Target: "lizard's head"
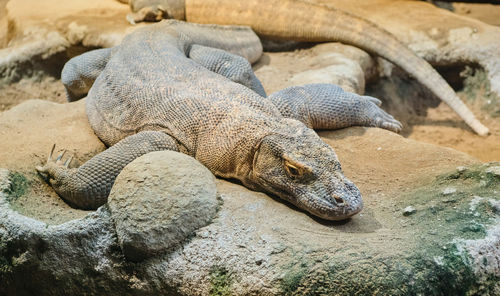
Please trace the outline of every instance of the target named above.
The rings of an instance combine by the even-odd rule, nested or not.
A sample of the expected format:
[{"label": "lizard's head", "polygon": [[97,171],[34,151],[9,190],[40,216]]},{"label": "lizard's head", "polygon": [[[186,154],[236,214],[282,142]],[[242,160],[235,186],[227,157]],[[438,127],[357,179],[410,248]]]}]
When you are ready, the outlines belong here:
[{"label": "lizard's head", "polygon": [[320,139],[313,130],[305,133],[291,136],[275,134],[264,137],[257,148],[253,161],[253,179],[262,189],[284,199],[318,217],[329,220],[343,220],[361,211],[363,205],[360,190],[343,175],[340,164],[334,150]]}]

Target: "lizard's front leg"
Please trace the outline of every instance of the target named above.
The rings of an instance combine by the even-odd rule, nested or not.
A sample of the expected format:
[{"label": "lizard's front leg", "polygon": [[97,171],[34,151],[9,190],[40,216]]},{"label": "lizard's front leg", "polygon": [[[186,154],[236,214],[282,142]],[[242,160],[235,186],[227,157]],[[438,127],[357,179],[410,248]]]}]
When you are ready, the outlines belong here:
[{"label": "lizard's front leg", "polygon": [[45,165],[36,167],[38,172],[48,175],[50,183],[56,192],[65,200],[73,206],[83,209],[96,209],[105,203],[116,178],[124,167],[135,159],[149,152],[164,150],[169,150],[178,151],[177,141],[170,136],[162,132],[156,131],[144,131],[128,137],[122,140],[111,147],[95,156],[79,168],[68,168],[71,158],[63,162],[62,160],[64,152],[53,161],[52,157],[54,146]]},{"label": "lizard's front leg", "polygon": [[278,108],[283,116],[296,119],[302,122],[311,128],[318,129],[337,129],[352,126],[367,126],[384,128],[398,133],[402,127],[401,123],[380,108],[381,101],[375,98],[367,96],[363,96],[353,93],[346,92],[337,85],[329,84],[311,84],[307,85],[290,87],[274,93],[268,97]]}]

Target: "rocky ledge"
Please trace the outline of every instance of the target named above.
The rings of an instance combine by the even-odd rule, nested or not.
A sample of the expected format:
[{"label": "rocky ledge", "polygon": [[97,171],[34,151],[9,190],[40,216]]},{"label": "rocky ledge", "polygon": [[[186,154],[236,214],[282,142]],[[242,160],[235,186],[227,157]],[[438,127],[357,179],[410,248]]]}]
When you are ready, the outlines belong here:
[{"label": "rocky ledge", "polygon": [[[49,205],[59,198],[40,194],[42,179],[26,168],[42,160],[36,157],[14,162],[1,161],[11,170],[2,169],[0,175],[0,295],[64,295],[68,294],[145,295],[278,295],[282,294],[433,295],[498,295],[500,291],[500,230],[499,221],[500,163],[482,164],[464,154],[451,149],[416,142],[383,130],[372,128],[349,128],[333,132],[321,132],[322,138],[336,149],[347,176],[357,184],[364,195],[365,209],[348,221],[330,222],[319,220],[275,198],[224,180],[214,180],[210,172],[192,158],[174,152],[164,152],[149,154],[131,163],[118,179],[108,204],[93,212],[76,212],[68,207]],[[49,127],[66,116],[74,119],[73,124],[83,131],[87,129],[81,102],[62,105],[38,101],[29,101],[0,115],[0,125],[7,118],[16,118],[21,129]],[[70,147],[81,140],[68,129],[54,129],[50,140],[39,134],[36,147],[31,147],[18,138],[11,146],[20,145],[38,155],[37,149],[48,148],[54,139],[65,139]],[[49,213],[38,213],[27,210],[40,199],[48,203]],[[65,115],[40,122],[36,117],[47,112],[59,112]],[[89,141],[86,150],[99,150],[101,143]],[[146,219],[140,207],[147,207],[151,215],[162,219]],[[144,194],[144,183],[151,194]]]}]

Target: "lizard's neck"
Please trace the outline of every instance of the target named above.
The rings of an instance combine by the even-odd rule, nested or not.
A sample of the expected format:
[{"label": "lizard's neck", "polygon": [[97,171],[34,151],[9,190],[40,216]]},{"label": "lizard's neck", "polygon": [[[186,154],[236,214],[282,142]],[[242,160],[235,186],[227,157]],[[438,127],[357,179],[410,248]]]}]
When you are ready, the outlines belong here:
[{"label": "lizard's neck", "polygon": [[251,181],[251,173],[255,152],[261,140],[266,136],[275,132],[280,126],[279,121],[274,118],[263,116],[244,116],[236,118],[230,118],[226,121],[221,122],[216,126],[204,132],[198,139],[194,156],[215,175],[224,178],[232,179],[237,179],[246,184]]},{"label": "lizard's neck", "polygon": [[273,118],[260,116],[239,120],[237,124],[233,124],[229,126],[218,126],[208,139],[217,139],[217,141],[209,141],[209,145],[201,145],[195,157],[213,172],[216,176],[229,179],[237,179],[242,182],[245,186],[251,189],[260,191],[260,187],[253,174],[253,165],[255,156],[263,139],[267,136],[272,135],[280,135],[288,137],[300,134],[302,129],[308,129],[304,124],[296,120],[285,118]]}]

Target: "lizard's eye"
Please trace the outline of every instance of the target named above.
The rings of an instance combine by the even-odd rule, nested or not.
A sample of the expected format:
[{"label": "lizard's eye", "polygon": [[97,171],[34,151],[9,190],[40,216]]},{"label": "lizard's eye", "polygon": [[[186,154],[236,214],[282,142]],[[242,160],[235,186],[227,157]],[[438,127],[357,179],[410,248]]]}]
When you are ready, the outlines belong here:
[{"label": "lizard's eye", "polygon": [[299,168],[290,163],[291,162],[285,161],[285,168],[288,174],[292,177],[296,177],[300,176],[300,172]]},{"label": "lizard's eye", "polygon": [[284,159],[284,168],[288,176],[293,179],[301,179],[308,176],[312,175],[312,174],[311,170],[307,167],[298,163],[293,162],[287,159]]}]

